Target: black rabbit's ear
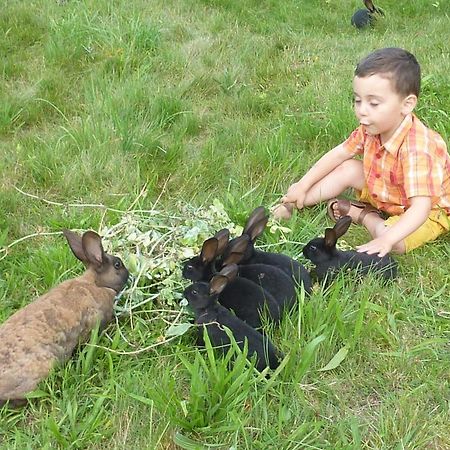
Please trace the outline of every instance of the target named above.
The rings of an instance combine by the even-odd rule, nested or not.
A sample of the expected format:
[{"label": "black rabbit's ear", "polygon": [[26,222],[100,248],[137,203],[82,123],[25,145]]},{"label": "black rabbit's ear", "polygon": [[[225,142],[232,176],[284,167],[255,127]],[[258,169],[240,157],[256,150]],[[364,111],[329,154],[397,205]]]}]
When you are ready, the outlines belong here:
[{"label": "black rabbit's ear", "polygon": [[228,265],[227,265],[223,268],[221,270],[218,274],[219,275],[225,276],[230,281],[234,280],[236,278],[238,271],[238,266],[235,264],[230,264]]},{"label": "black rabbit's ear", "polygon": [[104,251],[102,245],[101,238],[96,232],[92,231],[88,231],[83,234],[82,239],[82,246],[88,262],[100,268],[104,260]]},{"label": "black rabbit's ear", "polygon": [[328,248],[334,248],[336,244],[337,240],[337,237],[334,228],[329,228],[325,229],[325,237],[324,242],[325,240],[325,246]]},{"label": "black rabbit's ear", "polygon": [[218,248],[217,246],[216,256],[221,255],[224,251],[228,243],[230,235],[230,233],[228,229],[224,228],[216,233],[213,238],[216,238],[218,242]]},{"label": "black rabbit's ear", "polygon": [[352,218],[351,217],[347,215],[348,216],[344,216],[339,219],[338,220],[333,228],[335,232],[336,236],[337,239],[344,235],[346,233],[350,226],[352,222]]},{"label": "black rabbit's ear", "polygon": [[229,265],[234,263],[237,264],[241,262],[249,245],[250,241],[250,237],[247,235],[241,235],[230,242],[227,247],[224,253],[223,260],[223,264]]},{"label": "black rabbit's ear", "polygon": [[375,12],[375,7],[372,1],[373,0],[363,0],[363,2],[367,9],[371,12]]},{"label": "black rabbit's ear", "polygon": [[210,295],[215,295],[220,294],[229,282],[229,279],[225,276],[220,274],[217,274],[210,280],[209,285],[209,291]]},{"label": "black rabbit's ear", "polygon": [[241,263],[244,256],[244,254],[239,252],[232,252],[227,254],[226,258],[224,258],[223,262],[222,262],[224,266],[227,266],[233,264],[237,264]]},{"label": "black rabbit's ear", "polygon": [[268,215],[266,215],[265,208],[261,206],[255,209],[250,216],[244,228],[243,234],[249,235],[252,242],[263,233],[269,219]]},{"label": "black rabbit's ear", "polygon": [[216,255],[218,246],[218,241],[215,237],[207,239],[204,243],[203,243],[200,255],[201,261],[205,264],[210,262],[213,261]]},{"label": "black rabbit's ear", "polygon": [[232,240],[229,245],[227,249],[227,252],[229,252],[244,253],[246,250],[250,242],[250,238],[248,235],[244,234],[244,235],[238,237]]},{"label": "black rabbit's ear", "polygon": [[245,225],[244,229],[243,234],[250,234],[250,229],[252,228],[258,223],[266,219],[268,220],[268,216],[266,214],[265,209],[262,205],[253,210],[248,219]]}]

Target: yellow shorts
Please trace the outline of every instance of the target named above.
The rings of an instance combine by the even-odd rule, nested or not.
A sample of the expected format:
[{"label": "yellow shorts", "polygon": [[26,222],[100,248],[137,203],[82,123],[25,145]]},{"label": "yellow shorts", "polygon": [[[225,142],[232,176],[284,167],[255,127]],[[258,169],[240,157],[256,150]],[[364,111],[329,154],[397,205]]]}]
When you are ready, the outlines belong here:
[{"label": "yellow shorts", "polygon": [[[434,241],[438,237],[446,232],[448,232],[450,228],[450,217],[446,215],[445,211],[441,210],[432,210],[427,220],[415,231],[406,237],[404,241],[406,252],[408,252],[419,247],[428,242]],[[371,196],[366,187],[360,192],[358,191],[360,201],[369,203],[376,207],[376,203]],[[386,226],[391,226],[399,221],[401,216],[399,215],[395,215],[387,218],[385,221]]]}]

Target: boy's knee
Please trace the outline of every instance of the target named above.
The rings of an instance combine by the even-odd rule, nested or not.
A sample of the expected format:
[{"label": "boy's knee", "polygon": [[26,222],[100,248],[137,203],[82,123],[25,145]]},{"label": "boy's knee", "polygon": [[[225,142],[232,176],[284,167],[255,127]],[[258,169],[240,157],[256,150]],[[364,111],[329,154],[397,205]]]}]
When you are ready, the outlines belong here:
[{"label": "boy's knee", "polygon": [[361,191],[365,184],[363,164],[362,161],[358,160],[352,158],[341,163],[340,165],[336,167],[335,172],[339,175],[340,179],[349,180],[352,187]]},{"label": "boy's knee", "polygon": [[338,169],[344,173],[350,175],[355,175],[362,174],[363,176],[363,165],[362,161],[358,160],[352,158],[352,159],[347,160],[342,163],[338,166]]}]

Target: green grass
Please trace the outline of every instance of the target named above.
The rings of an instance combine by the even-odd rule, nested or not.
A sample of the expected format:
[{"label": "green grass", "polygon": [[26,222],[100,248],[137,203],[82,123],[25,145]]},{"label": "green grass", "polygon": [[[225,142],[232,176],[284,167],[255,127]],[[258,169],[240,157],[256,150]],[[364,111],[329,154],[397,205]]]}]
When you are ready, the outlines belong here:
[{"label": "green grass", "polygon": [[[449,143],[450,64],[447,39],[450,22],[445,2],[379,0],[387,15],[372,30],[358,31],[350,27],[350,16],[362,3],[356,0],[250,1],[215,0],[109,1],[7,0],[0,11],[0,172],[0,248],[33,233],[58,231],[63,227],[87,229],[118,222],[121,213],[67,205],[94,203],[126,211],[146,184],[146,191],[136,206],[145,209],[155,204],[174,213],[177,199],[201,206],[218,197],[233,220],[242,224],[251,209],[261,204],[269,206],[323,153],[341,141],[357,126],[352,109],[351,77],[357,61],[372,50],[384,46],[401,46],[415,53],[423,69],[423,90],[416,113]],[[155,343],[166,327],[151,311],[138,311],[134,319],[122,318],[88,346],[83,346],[65,366],[58,368],[41,386],[31,407],[20,411],[0,410],[0,447],[5,449],[68,448],[306,449],[449,449],[450,334],[448,256],[450,248],[448,236],[399,259],[401,275],[397,282],[384,286],[373,277],[361,283],[348,277],[336,281],[328,290],[317,289],[275,328],[267,331],[286,356],[281,369],[268,378],[261,377],[239,353],[233,369],[209,350],[195,348],[193,331],[148,351],[130,354]],[[59,236],[43,235],[16,244],[0,262],[1,321],[36,296],[80,269]],[[276,248],[301,259],[301,246],[328,225],[322,206],[303,211],[289,222],[288,242]],[[353,246],[368,238],[364,231],[353,226],[346,239]],[[266,233],[264,244],[275,244],[279,235]],[[16,188],[41,198],[28,197]]]}]

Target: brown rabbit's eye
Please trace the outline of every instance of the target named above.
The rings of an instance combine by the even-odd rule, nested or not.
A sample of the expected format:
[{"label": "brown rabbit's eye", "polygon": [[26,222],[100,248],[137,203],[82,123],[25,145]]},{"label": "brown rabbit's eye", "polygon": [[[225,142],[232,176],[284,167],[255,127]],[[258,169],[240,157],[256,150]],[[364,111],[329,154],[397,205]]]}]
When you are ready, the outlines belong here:
[{"label": "brown rabbit's eye", "polygon": [[193,289],[192,292],[193,295],[196,295],[198,293],[197,290]]},{"label": "brown rabbit's eye", "polygon": [[313,245],[312,244],[310,248],[312,251],[316,251],[317,249],[317,247]]},{"label": "brown rabbit's eye", "polygon": [[116,259],[114,263],[114,268],[116,269],[120,269],[122,266],[121,261],[117,259]]}]

